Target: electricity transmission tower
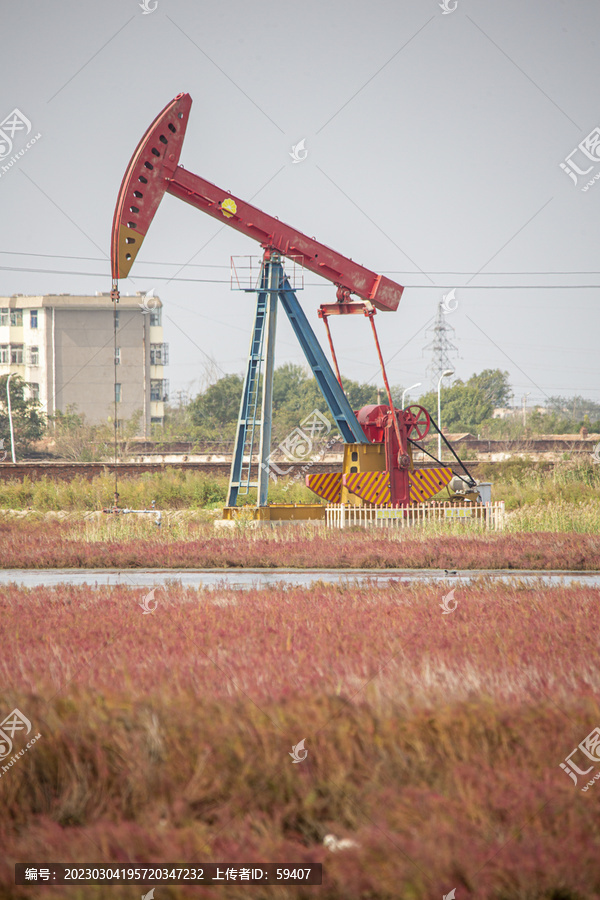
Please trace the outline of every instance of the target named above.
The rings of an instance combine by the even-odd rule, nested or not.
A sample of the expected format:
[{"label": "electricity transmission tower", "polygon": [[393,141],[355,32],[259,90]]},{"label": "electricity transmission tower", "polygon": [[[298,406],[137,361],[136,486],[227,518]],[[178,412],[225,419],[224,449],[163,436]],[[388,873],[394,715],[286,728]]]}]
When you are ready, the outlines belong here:
[{"label": "electricity transmission tower", "polygon": [[449,369],[453,369],[454,365],[451,359],[451,355],[458,355],[458,349],[452,341],[455,331],[454,327],[449,324],[444,310],[443,301],[439,301],[434,325],[425,332],[426,336],[433,335],[433,339],[423,350],[431,352],[431,360],[427,368],[427,372],[431,380],[432,385],[436,388],[439,379],[443,372]]}]

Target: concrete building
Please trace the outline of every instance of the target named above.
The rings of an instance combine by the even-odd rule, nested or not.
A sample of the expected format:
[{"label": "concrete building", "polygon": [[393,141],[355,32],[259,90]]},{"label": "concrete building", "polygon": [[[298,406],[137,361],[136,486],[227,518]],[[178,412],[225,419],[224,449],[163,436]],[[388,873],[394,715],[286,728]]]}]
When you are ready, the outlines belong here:
[{"label": "concrete building", "polygon": [[115,385],[113,304],[109,293],[98,293],[94,296],[56,295],[0,297],[0,375],[12,372],[21,376],[30,384],[30,395],[39,400],[45,413],[51,415],[71,406],[91,424],[106,423],[114,414],[115,395],[118,403],[118,422],[124,422],[140,410],[142,416],[140,432],[149,435],[151,424],[162,425],[164,421],[164,404],[168,399],[168,382],[163,375],[168,361],[168,346],[163,342],[162,305],[158,297],[147,298],[144,294],[122,296],[117,306],[116,394]]}]

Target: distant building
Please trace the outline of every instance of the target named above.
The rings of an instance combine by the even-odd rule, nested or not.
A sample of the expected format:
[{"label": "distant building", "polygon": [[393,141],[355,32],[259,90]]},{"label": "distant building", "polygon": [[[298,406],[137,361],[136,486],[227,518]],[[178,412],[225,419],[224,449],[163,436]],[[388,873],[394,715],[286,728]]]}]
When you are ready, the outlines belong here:
[{"label": "distant building", "polygon": [[[500,408],[494,408],[492,418],[497,419],[504,419],[511,418],[523,415],[523,407]],[[549,408],[541,406],[537,406],[526,411],[529,413],[536,412],[542,415],[545,415],[549,413]]]},{"label": "distant building", "polygon": [[72,406],[92,424],[106,423],[114,414],[115,395],[118,405],[118,421],[123,422],[140,410],[142,414],[141,430],[146,435],[151,424],[163,425],[164,405],[168,398],[168,382],[164,377],[164,368],[168,361],[168,345],[163,342],[162,303],[156,296],[145,301],[145,295],[122,296],[117,306],[117,375],[115,388],[113,304],[109,293],[98,293],[94,296],[56,295],[0,297],[0,376],[11,372],[21,375],[30,385],[30,394],[40,402],[48,416]]}]

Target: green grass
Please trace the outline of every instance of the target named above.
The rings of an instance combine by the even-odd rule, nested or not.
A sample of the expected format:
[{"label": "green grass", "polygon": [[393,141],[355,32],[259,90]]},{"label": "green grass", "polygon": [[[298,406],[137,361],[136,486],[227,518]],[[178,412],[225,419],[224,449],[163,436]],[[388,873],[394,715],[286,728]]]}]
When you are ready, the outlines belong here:
[{"label": "green grass", "polygon": [[[148,508],[154,500],[160,509],[209,509],[223,506],[226,502],[228,481],[225,477],[211,476],[201,473],[173,469],[156,473],[143,473],[138,476],[122,478],[118,480],[119,506],[140,509]],[[89,480],[77,476],[71,482],[54,480],[46,477],[33,481],[26,476],[23,481],[9,480],[0,482],[0,509],[24,509],[31,508],[42,511],[57,510],[96,510],[113,505],[115,484],[114,475],[104,474]],[[269,495],[272,502],[283,503],[315,503],[316,497],[299,481],[288,485],[280,483],[270,486]],[[253,489],[248,496],[240,496],[239,505],[256,503],[256,493]]]},{"label": "green grass", "polygon": [[505,501],[507,510],[514,510],[528,505],[567,502],[574,504],[592,502],[600,502],[600,466],[586,461],[565,462],[554,466],[546,462],[536,462],[520,459],[513,459],[500,464],[482,464],[477,471],[478,481],[493,481],[493,499]]},{"label": "green grass", "polygon": [[552,501],[540,500],[522,506],[508,513],[506,517],[506,530],[516,532],[563,532],[600,533],[600,499],[594,497],[590,500],[577,502],[560,499]]},{"label": "green grass", "polygon": [[[566,462],[553,467],[544,462],[534,463],[528,460],[514,459],[501,464],[479,466],[478,479],[493,481],[493,500],[505,500],[507,512],[507,529],[514,531],[553,531],[600,532],[600,466],[585,462]],[[153,500],[160,510],[216,511],[226,504],[228,478],[211,476],[198,472],[168,469],[157,473],[144,473],[138,476],[122,478],[118,483],[120,506],[138,509],[149,508]],[[89,512],[113,505],[114,475],[104,474],[89,481],[79,477],[69,482],[52,480],[46,477],[36,481],[26,478],[22,482],[11,480],[0,482],[0,508],[17,510]],[[319,501],[300,481],[280,480],[269,485],[269,498],[272,503],[314,503]],[[256,501],[255,490],[240,497],[238,503],[253,505]],[[448,526],[432,525],[427,530],[433,534]],[[455,530],[465,527],[454,523],[450,527]],[[476,531],[476,526],[468,525],[468,531]]]}]

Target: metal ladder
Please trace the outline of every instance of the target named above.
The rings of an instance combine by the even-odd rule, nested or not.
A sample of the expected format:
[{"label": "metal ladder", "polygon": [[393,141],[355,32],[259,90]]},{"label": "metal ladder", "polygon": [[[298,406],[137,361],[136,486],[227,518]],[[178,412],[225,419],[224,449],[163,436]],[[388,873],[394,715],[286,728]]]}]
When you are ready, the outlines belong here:
[{"label": "metal ladder", "polygon": [[235,506],[239,494],[249,494],[250,488],[258,487],[258,482],[251,480],[252,459],[256,440],[259,431],[262,427],[259,402],[261,392],[260,378],[263,359],[263,349],[268,299],[268,292],[258,292],[254,326],[251,338],[247,367],[239,414],[235,443],[235,450],[232,462],[227,506]]}]

